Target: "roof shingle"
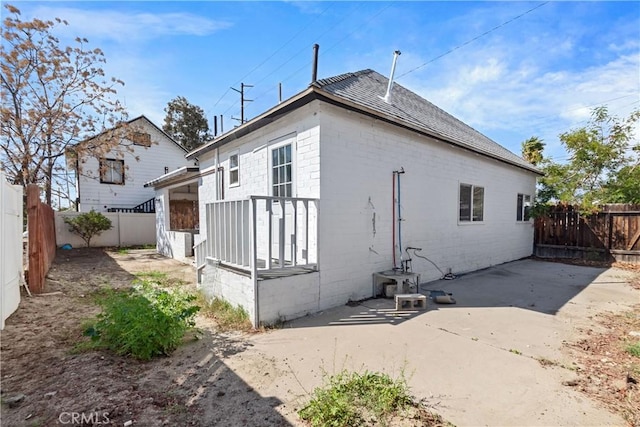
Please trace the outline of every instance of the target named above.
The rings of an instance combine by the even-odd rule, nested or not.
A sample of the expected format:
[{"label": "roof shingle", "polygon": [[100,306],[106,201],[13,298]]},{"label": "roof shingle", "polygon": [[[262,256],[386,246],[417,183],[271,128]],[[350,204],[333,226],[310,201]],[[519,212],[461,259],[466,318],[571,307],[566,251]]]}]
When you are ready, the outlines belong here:
[{"label": "roof shingle", "polygon": [[535,172],[539,172],[535,167],[507,149],[418,95],[395,82],[392,89],[389,104],[383,100],[388,84],[388,79],[373,70],[368,69],[319,80],[313,84],[320,89],[333,95],[394,117],[401,122],[405,122],[431,135],[448,140],[468,149],[499,159]]}]

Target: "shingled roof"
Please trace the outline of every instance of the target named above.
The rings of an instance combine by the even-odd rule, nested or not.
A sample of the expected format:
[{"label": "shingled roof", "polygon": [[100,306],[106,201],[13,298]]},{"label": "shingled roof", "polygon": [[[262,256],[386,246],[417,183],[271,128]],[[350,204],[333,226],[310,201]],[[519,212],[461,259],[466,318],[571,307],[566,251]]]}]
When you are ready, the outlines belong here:
[{"label": "shingled roof", "polygon": [[348,73],[316,81],[311,85],[325,92],[392,117],[401,123],[403,122],[426,133],[471,150],[518,166],[534,172],[541,173],[535,167],[507,149],[413,92],[394,82],[389,103],[383,100],[388,84],[388,79],[373,70],[368,69],[356,72]]},{"label": "shingled roof", "polygon": [[347,109],[351,109],[435,138],[439,140],[495,159],[527,170],[542,175],[541,171],[518,156],[413,92],[396,83],[393,87],[389,103],[383,100],[388,84],[388,79],[373,70],[369,69],[315,81],[306,89],[251,120],[231,130],[187,154],[187,158],[191,159],[257,130],[305,104],[314,100],[326,101]]}]

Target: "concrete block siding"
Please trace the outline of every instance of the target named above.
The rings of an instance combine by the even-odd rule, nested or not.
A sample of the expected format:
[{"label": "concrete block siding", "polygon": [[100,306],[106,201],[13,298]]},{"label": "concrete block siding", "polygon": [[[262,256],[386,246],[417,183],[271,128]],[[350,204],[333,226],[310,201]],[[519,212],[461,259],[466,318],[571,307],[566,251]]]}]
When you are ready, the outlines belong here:
[{"label": "concrete block siding", "polygon": [[[471,271],[527,256],[532,253],[533,235],[532,223],[516,223],[516,202],[518,193],[533,195],[535,191],[535,176],[529,172],[355,113],[323,103],[320,109],[321,125],[321,278],[322,294],[321,309],[342,303],[371,296],[371,273],[392,268],[392,180],[394,170],[405,169],[401,177],[402,246],[422,247],[420,254],[430,259],[446,272],[450,268],[455,273]],[[484,187],[484,221],[480,223],[458,223],[458,203],[460,182]],[[413,271],[420,272],[422,281],[440,278],[441,274],[427,261],[413,257]]]},{"label": "concrete block siding", "polygon": [[[372,296],[372,273],[392,268],[392,205],[392,187],[393,171],[404,167],[401,183],[402,247],[412,246],[424,249],[419,254],[430,259],[446,272],[451,269],[454,274],[471,271],[525,257],[532,253],[533,237],[532,222],[516,222],[517,193],[533,195],[535,191],[535,175],[527,171],[388,124],[384,122],[319,101],[314,101],[278,120],[219,149],[219,161],[225,172],[225,199],[231,200],[252,195],[270,195],[269,164],[270,148],[285,141],[293,143],[294,196],[320,198],[319,221],[319,273],[261,281],[259,301],[261,321],[289,318]],[[458,223],[459,183],[484,186],[484,221],[477,223]],[[225,296],[253,311],[253,293],[236,290],[240,283],[216,288]],[[215,174],[202,176],[199,189],[201,216],[204,219],[204,203],[215,200]],[[423,282],[441,277],[441,273],[428,262],[413,256],[413,270],[420,273]],[[239,153],[240,185],[229,189],[228,170],[229,154]],[[215,152],[209,152],[200,159],[201,171],[215,166]],[[238,275],[228,272],[224,279],[237,282]]]}]

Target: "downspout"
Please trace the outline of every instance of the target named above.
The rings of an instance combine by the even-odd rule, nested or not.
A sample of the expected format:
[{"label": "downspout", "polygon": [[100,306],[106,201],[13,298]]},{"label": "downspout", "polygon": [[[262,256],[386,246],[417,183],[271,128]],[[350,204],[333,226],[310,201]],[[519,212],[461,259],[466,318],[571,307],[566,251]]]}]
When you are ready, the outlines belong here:
[{"label": "downspout", "polygon": [[216,148],[216,152],[215,156],[216,160],[215,161],[215,167],[216,187],[216,200],[220,200],[221,199],[220,194],[220,181],[219,172],[220,174],[219,167],[219,148]]},{"label": "downspout", "polygon": [[392,245],[393,263],[393,267],[394,271],[397,267],[396,258],[396,237],[395,233],[396,225],[395,215],[396,207],[396,199],[395,195],[396,181],[395,176],[396,172],[394,171],[392,175]]}]

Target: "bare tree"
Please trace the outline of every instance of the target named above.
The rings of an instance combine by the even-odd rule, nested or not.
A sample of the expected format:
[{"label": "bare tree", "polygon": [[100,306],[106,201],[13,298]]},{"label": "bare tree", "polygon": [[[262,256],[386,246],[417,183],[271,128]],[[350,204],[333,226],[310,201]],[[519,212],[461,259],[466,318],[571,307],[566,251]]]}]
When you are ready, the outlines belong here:
[{"label": "bare tree", "polygon": [[69,24],[58,18],[53,21],[43,21],[37,18],[27,22],[21,21],[19,9],[9,4],[4,6],[10,14],[3,20],[1,55],[1,109],[0,164],[14,184],[25,186],[34,182],[44,187],[46,202],[51,205],[53,179],[56,172],[65,171],[64,154],[71,148],[78,157],[89,156],[99,157],[111,151],[120,149],[121,138],[112,132],[105,138],[89,138],[126,120],[126,112],[116,98],[116,88],[125,84],[116,78],[106,78],[102,66],[106,61],[103,53],[99,48],[90,49],[86,38],[76,38],[73,46],[61,46],[59,41],[53,34],[54,27]]}]

